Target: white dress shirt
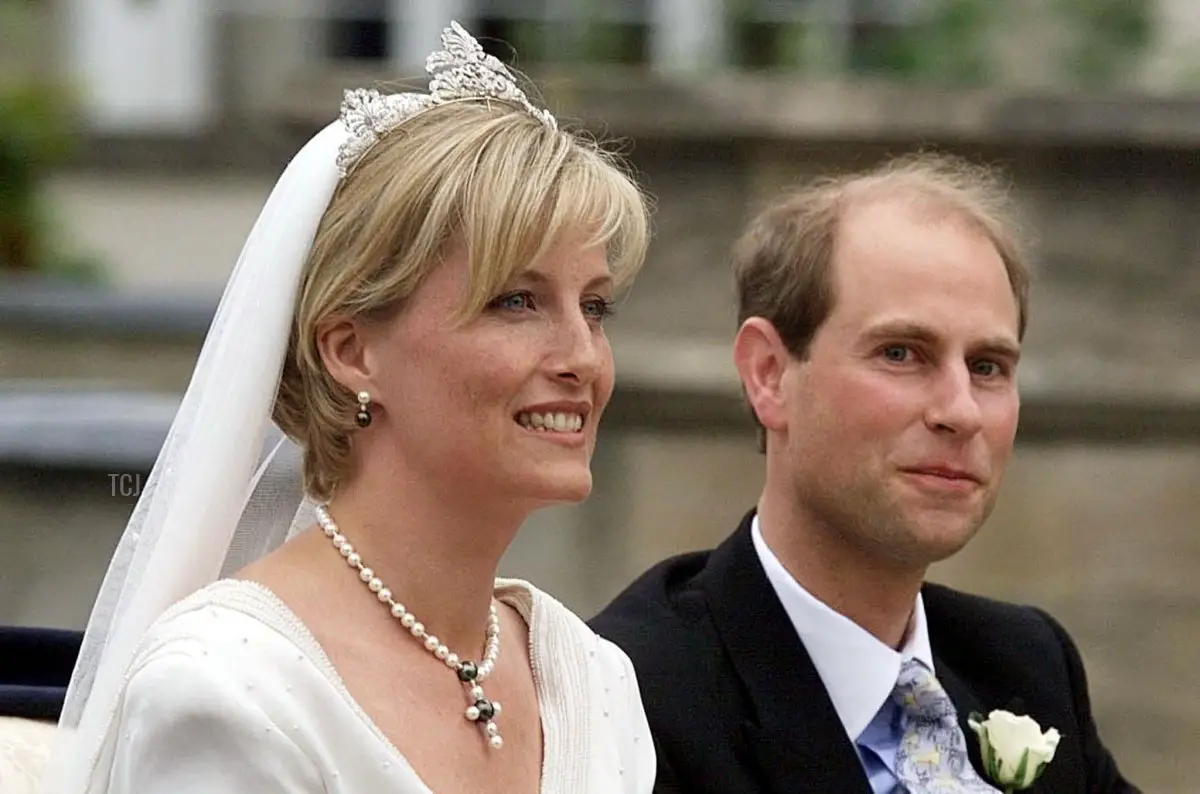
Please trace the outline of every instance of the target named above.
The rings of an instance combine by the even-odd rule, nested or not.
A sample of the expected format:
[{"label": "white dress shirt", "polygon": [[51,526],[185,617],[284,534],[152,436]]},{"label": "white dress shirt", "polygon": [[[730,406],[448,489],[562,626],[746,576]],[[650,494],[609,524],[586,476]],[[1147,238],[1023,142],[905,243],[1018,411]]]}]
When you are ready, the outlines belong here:
[{"label": "white dress shirt", "polygon": [[[756,516],[752,520],[751,534],[754,547],[768,579],[806,649],[827,691],[849,739],[864,756],[858,743],[864,732],[880,713],[895,687],[903,662],[911,658],[919,660],[933,673],[934,667],[923,603],[918,593],[903,647],[898,651],[888,646],[860,626],[817,599],[796,581],[766,544]],[[894,747],[872,747],[886,767],[893,768]],[[864,764],[874,786],[876,775],[871,768],[874,759],[863,758]]]}]

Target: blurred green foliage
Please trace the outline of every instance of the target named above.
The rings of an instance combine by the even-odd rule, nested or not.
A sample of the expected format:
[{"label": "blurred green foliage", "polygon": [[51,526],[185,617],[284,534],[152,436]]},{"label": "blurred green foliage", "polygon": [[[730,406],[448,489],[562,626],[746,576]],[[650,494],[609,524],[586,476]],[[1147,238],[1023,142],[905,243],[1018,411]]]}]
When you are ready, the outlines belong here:
[{"label": "blurred green foliage", "polygon": [[873,35],[863,36],[850,53],[849,69],[852,73],[890,77],[955,86],[972,86],[986,83],[993,77],[988,37],[1003,9],[995,0],[941,0],[928,4],[926,13],[913,24],[880,29]]},{"label": "blurred green foliage", "polygon": [[648,32],[640,25],[610,21],[598,16],[586,17],[576,22],[564,21],[523,20],[514,22],[509,31],[508,40],[521,63],[570,63],[635,65],[644,63],[648,55],[646,48]]},{"label": "blurred green foliage", "polygon": [[1121,83],[1136,67],[1138,61],[1152,43],[1154,32],[1154,0],[1053,0],[1054,9],[1060,20],[1074,31],[1073,44],[1064,50],[1062,68],[1072,81],[1090,87],[1103,87]]},{"label": "blurred green foliage", "polygon": [[734,61],[745,69],[781,69],[829,76],[850,74],[913,82],[918,81],[949,85],[978,84],[991,78],[987,39],[1004,7],[995,0],[927,0],[911,20],[901,23],[859,22],[844,29],[820,21],[818,16],[810,22],[760,21],[752,0],[729,0],[728,11],[733,34]]},{"label": "blurred green foliage", "polygon": [[0,88],[0,267],[17,271],[32,271],[44,260],[46,244],[39,190],[40,179],[46,171],[69,153],[70,139],[60,116],[60,104],[56,102],[54,93],[39,85],[27,83]]},{"label": "blurred green foliage", "polygon": [[44,49],[54,18],[45,4],[23,0],[0,0],[0,273],[43,276],[93,283],[103,281],[105,270],[97,260],[68,251],[61,243],[61,225],[53,216],[43,193],[46,177],[73,153],[76,142],[72,95],[57,82],[43,78],[48,62]]},{"label": "blurred green foliage", "polygon": [[103,280],[103,268],[93,259],[66,252],[57,243],[54,231],[57,227],[45,202],[41,188],[47,175],[74,152],[75,137],[67,93],[36,81],[28,80],[0,85],[0,271],[21,274],[40,274],[77,281],[96,282]]},{"label": "blurred green foliage", "polygon": [[1058,26],[1067,44],[1053,53],[1032,54],[1037,59],[1056,64],[1057,72],[1046,77],[1067,85],[1113,86],[1133,74],[1154,38],[1154,0],[1040,0],[1029,4],[1001,0],[923,0],[904,21],[859,21],[843,29],[823,22],[817,14],[809,21],[763,21],[757,0],[727,0],[732,62],[740,68],[797,71],[807,74],[831,76],[858,75],[904,82],[963,87],[1004,82],[997,47],[1009,49],[1022,47],[1023,26],[1044,24]]}]

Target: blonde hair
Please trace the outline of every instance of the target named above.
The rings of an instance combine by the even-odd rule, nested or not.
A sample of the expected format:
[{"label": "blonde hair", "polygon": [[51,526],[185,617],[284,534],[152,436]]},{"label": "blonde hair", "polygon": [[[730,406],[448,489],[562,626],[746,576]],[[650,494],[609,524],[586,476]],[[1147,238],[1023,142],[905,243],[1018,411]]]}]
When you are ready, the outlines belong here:
[{"label": "blonde hair", "polygon": [[[952,217],[985,235],[1001,256],[1018,309],[1019,335],[1023,339],[1027,323],[1031,272],[1017,217],[1006,185],[997,171],[950,155],[922,152],[892,159],[865,171],[817,179],[797,187],[765,208],[752,220],[732,251],[738,298],[738,324],[753,316],[770,320],[791,354],[803,359],[813,339],[833,310],[836,298],[831,274],[839,228],[850,208],[874,201],[897,199],[914,202],[919,209]],[[765,434],[759,425],[759,448],[765,450]]]},{"label": "blonde hair", "polygon": [[585,245],[604,245],[617,287],[628,285],[644,261],[649,238],[648,201],[614,154],[592,140],[567,131],[550,129],[526,112],[500,102],[454,102],[429,109],[402,124],[368,152],[337,189],[319,225],[299,287],[293,328],[274,410],[275,422],[304,449],[304,486],[311,498],[326,500],[351,471],[350,436],[355,429],[356,397],[328,374],[317,347],[317,328],[334,318],[384,318],[400,310],[455,239],[465,241],[469,258],[468,292],[456,320],[463,323],[480,313],[506,282],[569,234],[589,233]]}]

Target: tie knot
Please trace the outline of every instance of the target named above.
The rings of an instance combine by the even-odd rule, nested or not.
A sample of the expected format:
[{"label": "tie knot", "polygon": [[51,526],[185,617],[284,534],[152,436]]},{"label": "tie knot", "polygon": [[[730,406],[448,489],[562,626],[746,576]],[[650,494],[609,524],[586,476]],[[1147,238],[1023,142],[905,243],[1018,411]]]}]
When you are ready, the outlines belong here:
[{"label": "tie knot", "polygon": [[956,710],[948,695],[934,676],[922,663],[914,659],[910,659],[903,664],[892,697],[910,717],[920,720],[939,721],[948,718],[952,721],[956,719]]}]

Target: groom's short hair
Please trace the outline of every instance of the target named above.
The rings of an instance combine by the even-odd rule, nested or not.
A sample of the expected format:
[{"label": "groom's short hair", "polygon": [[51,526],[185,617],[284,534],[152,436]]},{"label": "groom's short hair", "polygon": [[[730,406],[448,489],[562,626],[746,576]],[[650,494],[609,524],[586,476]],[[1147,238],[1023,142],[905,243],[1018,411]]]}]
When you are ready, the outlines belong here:
[{"label": "groom's short hair", "polygon": [[[874,201],[895,200],[911,202],[919,209],[964,222],[990,239],[1002,259],[1018,306],[1019,336],[1023,338],[1027,323],[1030,268],[1008,186],[997,170],[948,155],[922,152],[891,159],[864,171],[816,178],[793,188],[767,204],[750,222],[732,249],[737,294],[739,326],[750,317],[760,317],[770,321],[793,356],[805,358],[812,340],[831,313],[836,301],[832,271],[840,226],[850,208]],[[765,449],[764,433],[759,425],[759,449]]]}]

